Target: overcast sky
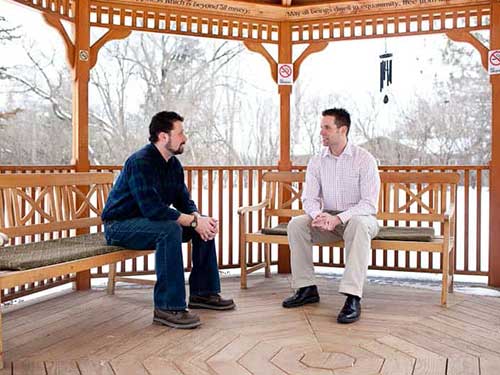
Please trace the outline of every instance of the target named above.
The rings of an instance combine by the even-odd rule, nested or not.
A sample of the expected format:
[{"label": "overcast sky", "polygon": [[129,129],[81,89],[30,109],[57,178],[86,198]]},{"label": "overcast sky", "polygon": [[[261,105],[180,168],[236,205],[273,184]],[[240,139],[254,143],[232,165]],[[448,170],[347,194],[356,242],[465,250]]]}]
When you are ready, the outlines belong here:
[{"label": "overcast sky", "polygon": [[[380,108],[380,124],[389,128],[393,126],[396,107],[405,107],[417,93],[423,95],[433,95],[431,90],[434,77],[446,74],[440,61],[439,49],[446,42],[446,37],[441,35],[407,37],[337,42],[331,43],[326,50],[308,57],[301,67],[300,80],[308,89],[320,94],[327,95],[334,90],[355,98],[362,106],[370,94],[379,98]],[[30,38],[36,41],[37,45],[48,49],[57,48],[64,60],[63,44],[57,33],[45,24],[38,12],[5,0],[0,0],[0,14],[4,16],[14,25],[20,25]],[[250,82],[254,82],[263,90],[277,92],[275,84],[271,81],[268,63],[259,55],[245,50],[242,65],[242,72]],[[385,52],[393,52],[393,84],[391,88],[391,101],[386,105],[382,104],[383,95],[379,93],[379,55]],[[21,48],[9,47],[8,54],[2,53],[2,64],[14,63],[23,56]],[[475,53],[474,58],[479,59],[479,55]],[[301,51],[295,51],[296,56]]]}]

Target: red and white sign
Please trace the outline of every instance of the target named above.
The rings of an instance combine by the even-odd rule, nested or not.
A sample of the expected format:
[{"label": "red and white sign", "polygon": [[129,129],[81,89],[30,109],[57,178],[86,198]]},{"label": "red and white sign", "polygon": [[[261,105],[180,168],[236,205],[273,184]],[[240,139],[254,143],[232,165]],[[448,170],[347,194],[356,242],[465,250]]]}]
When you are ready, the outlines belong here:
[{"label": "red and white sign", "polygon": [[491,50],[490,49],[488,58],[489,72],[490,75],[496,74],[500,74],[500,50]]},{"label": "red and white sign", "polygon": [[293,64],[278,64],[278,85],[293,85]]}]

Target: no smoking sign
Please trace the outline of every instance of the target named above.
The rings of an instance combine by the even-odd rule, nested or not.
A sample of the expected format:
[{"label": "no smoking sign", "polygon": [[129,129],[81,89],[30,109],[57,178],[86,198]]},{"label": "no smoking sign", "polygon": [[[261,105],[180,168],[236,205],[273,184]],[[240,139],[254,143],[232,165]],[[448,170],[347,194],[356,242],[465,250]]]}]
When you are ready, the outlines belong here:
[{"label": "no smoking sign", "polygon": [[489,52],[488,60],[489,68],[489,74],[491,75],[496,74],[500,74],[500,50],[492,50],[490,51]]},{"label": "no smoking sign", "polygon": [[293,64],[278,64],[278,85],[293,85]]}]

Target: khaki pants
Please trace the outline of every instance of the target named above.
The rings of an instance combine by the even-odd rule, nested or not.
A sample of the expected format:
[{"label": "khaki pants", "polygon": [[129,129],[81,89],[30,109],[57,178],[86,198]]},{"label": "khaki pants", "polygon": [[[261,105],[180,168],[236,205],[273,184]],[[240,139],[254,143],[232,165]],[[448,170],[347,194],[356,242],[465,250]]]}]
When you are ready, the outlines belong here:
[{"label": "khaki pants", "polygon": [[346,257],[344,274],[338,292],[350,294],[362,297],[363,287],[366,277],[368,267],[370,250],[370,241],[377,235],[379,227],[375,216],[354,216],[345,224],[338,225],[332,232],[311,228],[312,219],[307,215],[302,215],[293,218],[288,225],[288,237],[291,253],[292,279],[292,287],[296,289],[307,286],[315,285],[315,279],[312,252],[312,244],[320,242],[331,242],[343,239],[345,243]]}]

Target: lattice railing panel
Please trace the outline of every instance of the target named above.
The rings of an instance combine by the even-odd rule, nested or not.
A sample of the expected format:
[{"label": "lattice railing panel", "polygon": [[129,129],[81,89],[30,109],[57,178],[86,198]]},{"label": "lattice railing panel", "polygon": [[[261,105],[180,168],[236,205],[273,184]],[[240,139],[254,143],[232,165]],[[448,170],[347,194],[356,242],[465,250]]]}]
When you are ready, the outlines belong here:
[{"label": "lattice railing panel", "polygon": [[69,20],[74,18],[74,10],[75,0],[15,0],[15,2],[28,6],[32,8],[57,15],[64,19]]},{"label": "lattice railing panel", "polygon": [[241,20],[230,17],[204,16],[186,11],[181,13],[167,10],[156,7],[151,7],[147,11],[129,5],[106,2],[93,2],[91,6],[91,25],[103,27],[126,27],[133,30],[207,37],[223,39],[244,40],[251,40],[269,43],[277,43],[278,39],[279,24],[267,21],[257,21]]},{"label": "lattice railing panel", "polygon": [[324,40],[345,40],[428,34],[440,33],[458,29],[470,31],[488,29],[490,25],[490,8],[484,6],[462,7],[456,9],[410,12],[403,15],[381,15],[366,17],[351,17],[340,19],[297,22],[292,27],[292,39],[294,44]]}]

